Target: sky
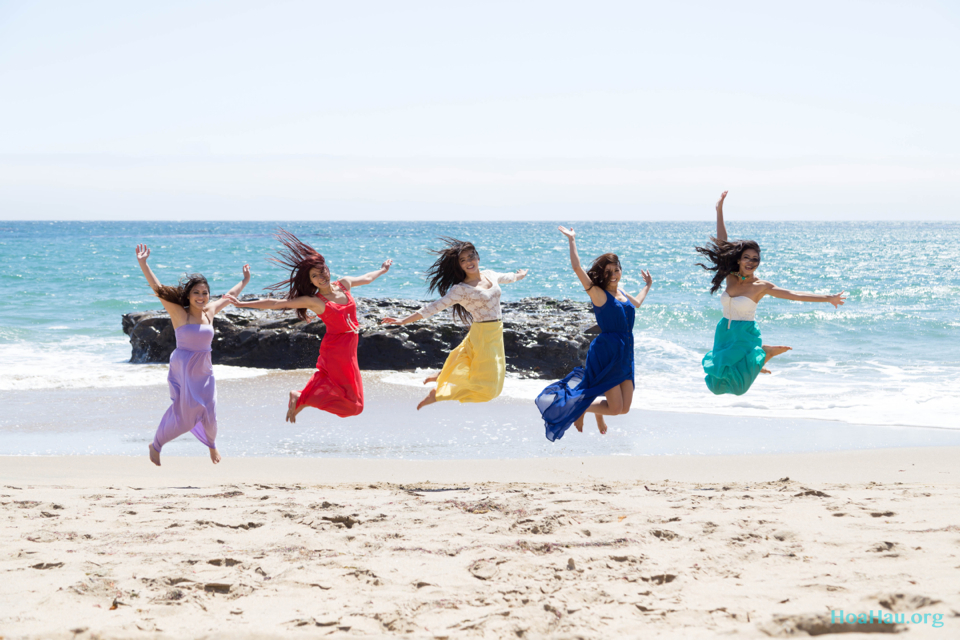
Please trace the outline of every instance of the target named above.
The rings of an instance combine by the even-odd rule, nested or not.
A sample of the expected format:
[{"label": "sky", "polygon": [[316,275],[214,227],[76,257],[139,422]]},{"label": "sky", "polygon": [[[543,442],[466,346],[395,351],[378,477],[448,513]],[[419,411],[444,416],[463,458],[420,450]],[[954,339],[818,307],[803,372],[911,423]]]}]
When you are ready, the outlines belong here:
[{"label": "sky", "polygon": [[304,220],[359,219],[699,220],[712,218],[717,195],[728,189],[727,217],[755,220],[960,220],[960,3],[915,1],[706,2],[522,1],[211,2],[39,1],[0,0],[0,219]]}]

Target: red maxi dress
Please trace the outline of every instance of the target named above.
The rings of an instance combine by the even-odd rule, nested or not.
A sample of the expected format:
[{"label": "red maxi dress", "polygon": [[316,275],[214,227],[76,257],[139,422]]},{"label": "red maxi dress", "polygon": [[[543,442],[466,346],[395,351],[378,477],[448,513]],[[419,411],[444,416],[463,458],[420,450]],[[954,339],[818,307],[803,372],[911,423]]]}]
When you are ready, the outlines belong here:
[{"label": "red maxi dress", "polygon": [[355,416],[362,412],[364,403],[362,380],[357,358],[358,340],[359,336],[355,302],[348,289],[337,283],[347,298],[346,304],[339,304],[326,300],[324,312],[319,316],[326,326],[326,332],[322,339],[316,366],[317,370],[302,391],[296,407],[304,405],[327,411],[341,417]]}]

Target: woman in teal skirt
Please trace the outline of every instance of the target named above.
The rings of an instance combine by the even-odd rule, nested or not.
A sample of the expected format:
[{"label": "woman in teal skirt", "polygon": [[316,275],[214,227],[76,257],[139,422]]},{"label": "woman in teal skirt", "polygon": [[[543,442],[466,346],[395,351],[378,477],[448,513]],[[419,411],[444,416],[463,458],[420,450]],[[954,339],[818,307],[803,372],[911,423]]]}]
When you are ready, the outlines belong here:
[{"label": "woman in teal skirt", "polygon": [[723,318],[718,322],[715,332],[713,349],[705,355],[702,362],[707,386],[715,395],[728,394],[742,395],[747,391],[760,373],[771,373],[764,367],[770,359],[792,349],[787,346],[765,346],[755,320],[755,314],[758,303],[766,295],[789,300],[831,303],[835,308],[845,303],[844,292],[828,295],[789,291],[757,278],[756,271],[760,262],[760,246],[753,240],[729,241],[723,217],[723,202],[728,192],[724,191],[716,205],[717,221],[717,234],[706,247],[696,247],[697,251],[708,259],[711,265],[697,264],[713,273],[711,294],[716,293],[725,283],[725,290],[721,295]]}]

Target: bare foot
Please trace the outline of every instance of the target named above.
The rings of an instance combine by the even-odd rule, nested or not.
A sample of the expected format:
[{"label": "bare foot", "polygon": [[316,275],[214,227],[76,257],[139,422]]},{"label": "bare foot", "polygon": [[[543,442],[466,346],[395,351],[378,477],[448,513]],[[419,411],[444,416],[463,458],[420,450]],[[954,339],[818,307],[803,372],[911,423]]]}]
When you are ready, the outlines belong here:
[{"label": "bare foot", "polygon": [[157,466],[161,466],[160,459],[160,454],[154,448],[151,443],[148,447],[149,451],[149,457],[151,461]]},{"label": "bare foot", "polygon": [[417,406],[418,411],[423,407],[437,402],[436,397],[436,390],[432,389],[428,394]]},{"label": "bare foot", "polygon": [[782,354],[792,349],[792,347],[784,346],[771,346],[763,345],[762,347],[766,355],[764,365],[768,362],[774,357]]},{"label": "bare foot", "polygon": [[428,377],[425,378],[423,383],[424,385],[432,383],[437,381],[439,376],[439,373],[428,376]]},{"label": "bare foot", "polygon": [[602,415],[600,414],[596,414],[596,419],[599,432],[604,436],[607,432],[607,426]]},{"label": "bare foot", "polygon": [[214,464],[218,464],[221,460],[221,457],[216,448],[210,448],[209,451],[211,460]]},{"label": "bare foot", "polygon": [[765,374],[771,374],[772,372],[768,369],[764,367],[764,368],[761,369],[760,373]]},{"label": "bare foot", "polygon": [[299,399],[300,393],[296,391],[292,391],[289,393],[288,408],[285,420],[287,422],[295,423],[296,413],[296,405]]},{"label": "bare foot", "polygon": [[573,423],[576,428],[578,432],[582,433],[583,429],[585,414],[585,412],[579,416]]}]

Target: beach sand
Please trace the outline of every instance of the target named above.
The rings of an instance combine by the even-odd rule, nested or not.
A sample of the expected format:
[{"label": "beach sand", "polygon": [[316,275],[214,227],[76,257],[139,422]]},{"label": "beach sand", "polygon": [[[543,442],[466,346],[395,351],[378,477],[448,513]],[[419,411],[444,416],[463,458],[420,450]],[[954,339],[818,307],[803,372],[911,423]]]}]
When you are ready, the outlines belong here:
[{"label": "beach sand", "polygon": [[956,638],[960,620],[960,528],[955,511],[960,492],[960,448],[939,447],[753,456],[680,456],[431,461],[282,458],[227,458],[217,468],[201,457],[167,457],[159,470],[142,457],[0,457],[0,638],[283,638],[340,636],[591,638],[642,637],[680,638],[797,636],[846,631],[855,625],[831,625],[831,610],[849,613],[897,612],[926,621],[898,626],[913,638]]}]

